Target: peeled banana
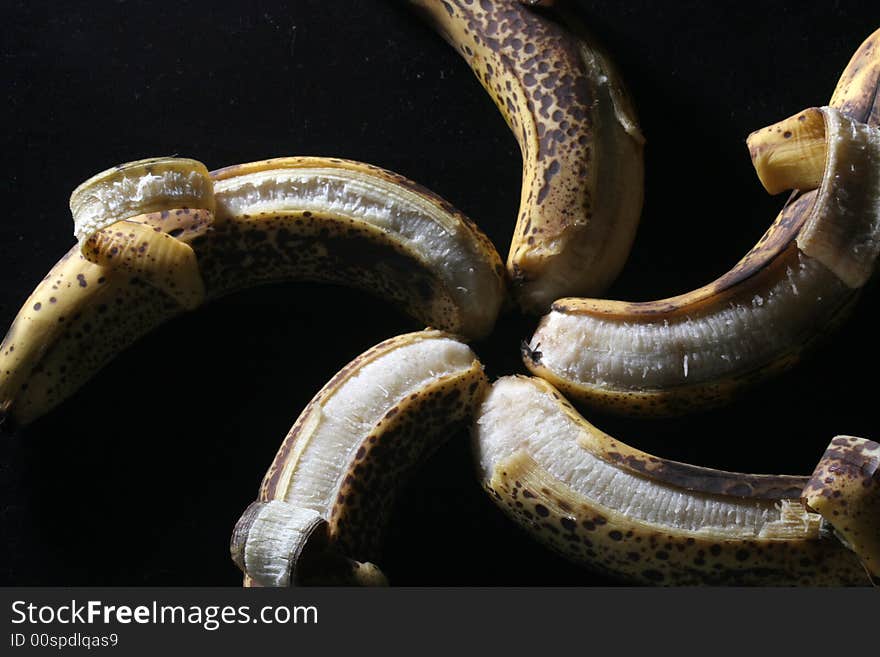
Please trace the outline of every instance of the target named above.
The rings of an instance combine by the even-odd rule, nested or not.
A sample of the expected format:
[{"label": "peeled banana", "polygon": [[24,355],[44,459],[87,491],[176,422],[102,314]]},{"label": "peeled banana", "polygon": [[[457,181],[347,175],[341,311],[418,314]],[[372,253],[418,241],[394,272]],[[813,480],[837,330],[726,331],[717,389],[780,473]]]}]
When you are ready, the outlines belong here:
[{"label": "peeled banana", "polygon": [[[479,361],[468,346],[446,333],[428,330],[395,337],[374,347],[347,365],[314,397],[296,421],[279,450],[262,483],[258,500],[247,509],[234,530],[230,548],[234,560],[246,575],[246,585],[279,586],[301,583],[382,583],[375,566],[368,562],[377,558],[388,511],[401,478],[445,440],[456,425],[466,425],[488,384]],[[335,552],[336,558],[301,561],[317,529],[322,553]]]},{"label": "peeled banana", "polygon": [[29,423],[69,396],[119,351],[156,326],[184,310],[233,291],[263,283],[294,279],[341,283],[369,291],[396,304],[422,323],[476,339],[490,332],[505,296],[505,273],[501,259],[486,236],[447,202],[402,176],[368,165],[334,158],[277,158],[208,172],[193,160],[165,158],[123,165],[93,177],[74,192],[71,202],[80,243],[59,261],[24,304],[0,347],[0,410],[6,419],[20,425]]},{"label": "peeled banana", "polygon": [[[577,401],[625,414],[675,414],[719,404],[754,381],[790,367],[803,352],[842,321],[874,269],[880,245],[880,138],[876,91],[880,84],[880,59],[867,40],[852,59],[832,99],[834,107],[813,108],[751,136],[749,143],[757,173],[772,192],[791,187],[799,189],[755,247],[727,274],[698,290],[659,301],[639,303],[577,298],[558,299],[523,349],[524,362],[533,373],[546,379]],[[818,190],[803,192],[818,183]]]},{"label": "peeled banana", "polygon": [[640,216],[643,196],[643,140],[631,105],[620,78],[605,55],[597,47],[546,14],[536,13],[514,0],[488,2],[408,0],[465,59],[500,110],[517,139],[522,152],[523,170],[520,208],[507,265],[520,304],[526,312],[544,313],[555,299],[564,296],[601,294],[622,269],[630,250]]},{"label": "peeled banana", "polygon": [[[631,448],[589,424],[546,380],[512,375],[496,381],[478,410],[472,433],[480,479],[497,504],[529,533],[570,559],[613,576],[644,584],[679,585],[863,585],[878,574],[877,456],[880,444],[860,439],[836,437],[832,447],[845,440],[857,447],[859,459],[849,461],[846,481],[828,482],[819,473],[838,470],[829,457],[837,458],[839,450],[827,453],[813,478],[730,473],[664,460]],[[847,502],[860,507],[853,509],[853,522],[842,522],[833,504],[847,508]],[[865,477],[871,484],[870,494],[857,489]]]}]

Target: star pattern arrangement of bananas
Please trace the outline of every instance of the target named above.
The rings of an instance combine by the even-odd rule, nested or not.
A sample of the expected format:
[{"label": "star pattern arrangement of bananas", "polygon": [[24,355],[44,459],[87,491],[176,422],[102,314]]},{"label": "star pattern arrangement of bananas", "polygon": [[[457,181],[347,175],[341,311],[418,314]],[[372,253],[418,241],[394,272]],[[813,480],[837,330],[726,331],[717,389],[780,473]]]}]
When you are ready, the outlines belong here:
[{"label": "star pattern arrangement of bananas", "polygon": [[[621,77],[573,16],[547,2],[500,0],[407,0],[466,61],[503,115],[522,149],[521,205],[506,263],[477,225],[441,197],[400,175],[368,164],[332,158],[286,157],[209,170],[195,159],[162,157],[121,164],[89,178],[70,196],[77,243],[48,273],[24,303],[0,347],[0,412],[6,425],[25,426],[70,396],[115,355],[162,322],[230,292],[272,281],[301,280],[353,285],[395,305],[429,329],[388,339],[351,361],[320,390],[297,419],[232,534],[230,551],[248,586],[388,584],[379,566],[383,534],[399,484],[458,427],[470,428],[476,474],[495,503],[534,537],[574,562],[632,583],[665,585],[865,585],[880,579],[880,443],[849,436],[835,436],[812,476],[752,475],[715,470],[655,457],[635,449],[594,427],[571,404],[627,415],[670,416],[723,404],[748,385],[792,367],[801,355],[846,318],[875,269],[880,242],[880,30],[856,50],[826,105],[815,106],[752,134],[747,143],[758,177],[769,193],[792,192],[761,240],[728,273],[701,288],[667,299],[638,303],[600,299],[628,257],[642,209],[644,140]],[[543,317],[521,353],[532,376],[504,376],[491,384],[468,341],[487,337],[506,305]]]}]

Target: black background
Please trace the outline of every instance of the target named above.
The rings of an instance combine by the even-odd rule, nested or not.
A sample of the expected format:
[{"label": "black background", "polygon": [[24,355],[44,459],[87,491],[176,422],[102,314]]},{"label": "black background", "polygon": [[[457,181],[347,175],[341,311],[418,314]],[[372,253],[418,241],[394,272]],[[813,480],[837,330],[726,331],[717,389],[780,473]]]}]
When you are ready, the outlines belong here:
[{"label": "black background", "polygon": [[[204,161],[210,168],[282,155],[342,156],[392,168],[438,192],[478,222],[505,256],[518,207],[521,169],[518,147],[499,114],[464,62],[434,34],[394,2],[292,0],[250,3],[200,2],[2,3],[3,163],[0,232],[0,325],[7,327],[30,290],[73,242],[67,199],[75,185],[108,165],[174,152]],[[342,287],[285,284],[242,292],[166,324],[120,356],[71,399],[26,430],[0,440],[0,584],[235,584],[241,580],[227,553],[227,539],[294,418],[325,381],[354,356],[389,336],[419,327],[381,301]],[[646,138],[646,205],[631,259],[608,297],[642,301],[687,291],[723,273],[756,241],[785,200],[765,195],[751,168],[743,141],[750,131],[827,100],[852,52],[880,23],[877,2],[582,2],[577,3],[583,17],[616,59],[635,99]],[[759,472],[808,473],[834,434],[849,433],[875,438],[876,392],[862,377],[877,370],[873,320],[878,291],[869,288],[848,325],[797,369],[752,391],[725,409],[674,420],[631,420],[588,414],[594,423],[627,442],[660,455],[714,467]],[[381,566],[400,585],[552,585],[612,583],[553,556],[504,518],[475,483],[466,436],[458,434],[403,489]],[[504,316],[492,338],[475,346],[492,377],[522,371],[517,345],[535,326],[534,318]]]}]

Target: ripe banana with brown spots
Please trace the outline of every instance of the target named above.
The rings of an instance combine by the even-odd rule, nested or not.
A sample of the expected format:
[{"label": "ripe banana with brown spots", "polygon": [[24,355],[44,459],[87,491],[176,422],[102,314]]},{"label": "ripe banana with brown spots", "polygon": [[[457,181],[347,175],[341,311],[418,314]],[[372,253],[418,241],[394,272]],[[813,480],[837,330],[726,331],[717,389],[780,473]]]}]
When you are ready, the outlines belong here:
[{"label": "ripe banana with brown spots", "polygon": [[0,346],[0,425],[9,420],[25,424],[74,391],[100,364],[162,318],[198,304],[204,297],[204,287],[189,241],[207,231],[213,220],[214,199],[210,175],[202,163],[180,158],[158,158],[121,165],[93,177],[74,190],[70,202],[79,243],[60,259],[26,300]]},{"label": "ripe banana with brown spots", "polygon": [[[848,461],[846,480],[828,481],[820,473],[829,470],[838,473],[839,450],[827,452],[811,481],[808,477],[739,474],[708,469],[654,457],[627,446],[591,425],[545,380],[520,376],[500,378],[492,387],[478,411],[472,435],[482,484],[502,509],[533,536],[571,560],[613,576],[644,584],[681,585],[868,585],[865,570],[877,577],[877,537],[880,533],[877,475],[879,444],[864,440],[836,438],[831,447],[843,440],[857,441],[858,459]],[[851,508],[852,514],[844,523],[834,507]],[[871,484],[870,491],[861,484],[867,479]]]},{"label": "ripe banana with brown spots", "polygon": [[419,322],[474,339],[489,334],[506,294],[503,263],[489,240],[473,223],[438,196],[399,175],[365,164],[337,159],[302,157],[262,161],[222,169],[209,175],[201,163],[175,158],[149,160],[111,169],[85,182],[70,199],[80,243],[61,259],[27,299],[0,347],[0,409],[6,419],[20,425],[29,423],[68,397],[116,354],[155,326],[198,304],[246,287],[289,279],[338,283],[363,289],[397,305]]},{"label": "ripe banana with brown spots", "polygon": [[547,13],[537,13],[515,0],[408,0],[465,59],[508,122],[522,151],[523,171],[520,208],[507,265],[520,304],[527,312],[544,313],[554,300],[563,296],[601,294],[616,277],[629,254],[641,212],[643,193],[643,138],[619,75],[601,50]]},{"label": "ripe banana with brown spots", "polygon": [[232,557],[246,575],[245,585],[280,586],[294,584],[383,583],[375,567],[366,562],[377,559],[387,515],[400,480],[447,438],[457,425],[466,426],[488,385],[480,362],[468,347],[450,335],[436,330],[401,335],[377,345],[348,364],[316,395],[296,421],[279,450],[262,483],[258,501],[249,506],[235,527],[231,543]]},{"label": "ripe banana with brown spots", "polygon": [[843,320],[873,271],[880,246],[880,112],[880,52],[880,30],[861,45],[843,75],[829,107],[811,109],[754,134],[748,139],[753,162],[763,183],[773,192],[789,188],[799,189],[755,247],[729,273],[695,291],[659,301],[638,303],[578,298],[558,299],[522,351],[527,367],[577,401],[616,412],[631,414],[671,415],[720,404],[755,381],[790,367],[800,355]]}]

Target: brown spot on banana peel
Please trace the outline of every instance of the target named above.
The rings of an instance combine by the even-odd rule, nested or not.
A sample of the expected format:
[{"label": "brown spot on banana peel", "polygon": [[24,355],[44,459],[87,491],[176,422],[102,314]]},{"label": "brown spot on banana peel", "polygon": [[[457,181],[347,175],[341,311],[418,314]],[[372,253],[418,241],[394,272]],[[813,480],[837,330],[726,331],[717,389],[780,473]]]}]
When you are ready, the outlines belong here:
[{"label": "brown spot on banana peel", "polygon": [[[655,302],[633,303],[586,299],[561,299],[543,320],[530,343],[541,343],[542,359],[525,357],[526,364],[533,373],[546,377],[581,402],[617,412],[654,415],[665,415],[717,405],[752,383],[787,367],[845,317],[855,300],[856,289],[873,266],[878,243],[871,230],[880,206],[871,181],[880,174],[880,167],[875,165],[876,138],[857,119],[842,119],[828,135],[833,145],[827,152],[840,151],[844,156],[830,159],[819,191],[795,194],[757,246],[730,272],[711,284],[687,294]],[[730,353],[726,363],[719,362],[715,373],[703,363],[702,371],[695,368],[697,353],[691,354],[684,342],[666,355],[670,364],[678,358],[678,372],[668,368],[668,376],[654,384],[627,382],[616,373],[604,374],[604,383],[588,379],[592,360],[576,362],[573,350],[560,350],[561,327],[570,317],[570,333],[577,317],[582,317],[580,344],[587,345],[592,331],[602,329],[605,342],[615,330],[623,340],[626,331],[645,331],[649,342],[673,325],[673,331],[684,330],[693,321],[712,321],[728,308],[736,310],[764,304],[767,290],[784,293],[788,276],[791,290],[784,295],[791,301],[805,281],[816,288],[816,315],[797,326],[781,317],[772,321],[788,342],[775,351],[770,340],[764,341],[753,357]],[[841,207],[849,223],[845,229],[833,228],[841,222]],[[613,348],[626,352],[625,340]],[[856,245],[859,252],[854,256],[849,246]],[[837,118],[835,110],[821,110]],[[595,367],[604,366],[597,355]],[[796,278],[803,271],[809,275],[803,279]],[[775,313],[770,305],[764,315]],[[799,305],[786,302],[792,310]]]},{"label": "brown spot on banana peel", "polygon": [[809,507],[820,514],[834,529],[836,535],[858,555],[875,584],[880,582],[880,443],[850,436],[837,436],[831,442],[802,493],[802,498]]},{"label": "brown spot on banana peel", "polygon": [[521,147],[523,159],[523,179],[520,209],[507,264],[520,304],[529,312],[543,312],[555,298],[575,294],[598,294],[616,277],[629,252],[641,210],[642,190],[642,139],[629,102],[607,57],[588,40],[565,28],[546,13],[538,14],[516,3],[437,2],[413,0],[409,3],[465,58],[506,119]]},{"label": "brown spot on banana peel", "polygon": [[[496,382],[479,411],[472,433],[483,485],[503,511],[537,539],[573,561],[619,578],[650,585],[863,585],[868,583],[856,556],[824,532],[818,514],[808,512],[798,498],[808,478],[719,472],[669,461],[633,450],[587,423],[547,382],[525,377],[505,377]],[[512,405],[518,414],[508,413]]]},{"label": "brown spot on banana peel", "polygon": [[[368,165],[328,158],[285,158],[230,167],[214,174],[219,181],[272,168],[326,167],[334,170],[363,172],[380,184],[399,185],[432,206],[467,243],[491,297],[474,296],[480,311],[479,324],[474,313],[465,315],[459,294],[449,289],[446,274],[427,264],[420,254],[382,228],[336,212],[292,210],[279,213],[218,215],[212,224],[204,211],[156,213],[133,219],[158,228],[193,247],[206,290],[207,301],[248,286],[287,280],[311,280],[356,286],[401,307],[420,322],[475,336],[488,330],[493,308],[499,308],[505,287],[503,263],[486,236],[442,199],[400,176]],[[114,271],[89,263],[75,247],[57,264],[29,298],[0,349],[0,357],[14,355],[17,365],[0,367],[0,400],[10,401],[10,419],[24,426],[66,398],[120,351],[159,324],[177,315],[182,309],[165,294],[124,271]],[[51,320],[53,333],[45,340],[33,341],[19,331],[27,314]],[[49,296],[63,290],[57,304],[47,304]],[[36,314],[32,309],[35,302],[43,302],[43,310]],[[81,288],[78,276],[88,285]]]}]

